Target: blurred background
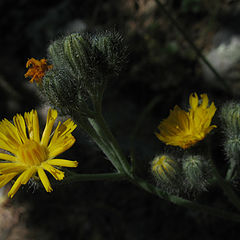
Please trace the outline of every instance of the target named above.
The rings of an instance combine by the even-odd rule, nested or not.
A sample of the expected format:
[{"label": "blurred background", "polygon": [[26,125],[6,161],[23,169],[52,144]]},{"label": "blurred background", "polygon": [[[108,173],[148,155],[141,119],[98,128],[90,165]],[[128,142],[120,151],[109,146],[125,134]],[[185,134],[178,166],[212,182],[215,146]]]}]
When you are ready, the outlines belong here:
[{"label": "blurred background", "polygon": [[[154,183],[150,170],[150,162],[157,153],[161,153],[168,150],[154,135],[159,122],[168,116],[169,110],[177,104],[183,107],[187,106],[189,94],[193,92],[206,93],[218,108],[227,100],[240,98],[240,3],[236,0],[165,0],[161,1],[201,51],[223,78],[229,88],[225,89],[199,58],[183,36],[171,23],[158,6],[154,0],[81,0],[36,1],[24,0],[0,0],[0,117],[11,119],[17,113],[23,113],[34,108],[39,111],[43,127],[48,107],[34,85],[24,78],[26,61],[32,57],[39,59],[46,57],[46,49],[52,41],[73,32],[95,32],[107,30],[116,30],[122,34],[128,47],[128,60],[123,71],[117,80],[110,82],[104,96],[103,113],[113,132],[127,156],[134,152],[137,162],[137,173]],[[22,187],[12,200],[5,197],[10,186],[0,189],[0,240],[66,240],[70,239],[89,240],[118,240],[217,239],[235,239],[239,232],[238,224],[179,207],[162,200],[126,182],[84,182],[72,184],[57,184],[51,179],[55,191],[49,194],[34,184]],[[79,130],[75,130],[74,135],[77,139],[75,145],[61,157],[79,161],[79,167],[74,171],[82,173],[110,172],[114,169],[90,139]],[[196,197],[204,203],[233,211],[220,191],[210,188],[209,192],[205,192]],[[217,164],[221,171],[225,171],[226,163],[221,147],[223,137],[219,126],[219,133],[215,134],[214,148],[216,152]],[[216,114],[214,121],[218,123],[218,115]],[[191,193],[187,198],[194,199]]]}]

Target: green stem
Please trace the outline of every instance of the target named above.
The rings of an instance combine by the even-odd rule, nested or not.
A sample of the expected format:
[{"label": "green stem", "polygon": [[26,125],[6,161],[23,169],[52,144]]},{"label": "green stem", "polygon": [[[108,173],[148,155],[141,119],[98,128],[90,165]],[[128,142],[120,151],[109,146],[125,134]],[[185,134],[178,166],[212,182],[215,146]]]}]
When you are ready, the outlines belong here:
[{"label": "green stem", "polygon": [[[121,180],[125,179],[140,187],[145,190],[177,205],[185,207],[191,209],[197,209],[204,212],[211,214],[215,216],[234,221],[240,222],[240,215],[235,214],[211,207],[206,206],[201,204],[190,201],[177,196],[167,194],[160,189],[151,184],[150,184],[143,179],[139,178],[132,174],[130,165],[125,157],[118,144],[104,120],[101,113],[97,113],[94,119],[90,118],[85,122],[86,126],[82,126],[86,131],[93,139],[105,154],[113,164],[119,172],[117,173],[91,174],[77,174],[68,178],[71,182],[86,181],[111,180]],[[233,203],[238,207],[240,206],[236,197],[233,192],[231,188],[228,188],[224,180],[225,191],[228,195]],[[85,128],[87,125],[87,130]]]},{"label": "green stem", "polygon": [[226,178],[225,176],[226,181],[231,181],[234,177],[235,172],[236,168],[237,165],[235,161],[231,161],[230,159],[230,165],[228,170],[226,174]]},{"label": "green stem", "polygon": [[101,113],[98,113],[95,119],[90,119],[90,122],[91,124],[98,134],[99,137],[103,139],[104,142],[108,144],[108,150],[110,150],[114,152],[114,159],[112,159],[112,161],[120,163],[122,168],[126,174],[131,175],[130,166],[118,143],[105,122],[105,121]]},{"label": "green stem", "polygon": [[171,195],[169,195],[163,192],[158,188],[153,185],[148,183],[144,180],[140,178],[136,178],[129,180],[133,183],[148,192],[156,195],[163,199],[164,199],[173,203],[179,206],[185,207],[191,209],[198,210],[218,217],[229,220],[233,221],[240,222],[240,215],[211,207],[187,200],[177,196]]},{"label": "green stem", "polygon": [[178,22],[174,19],[170,13],[165,7],[159,0],[155,0],[156,3],[161,10],[166,16],[174,26],[182,35],[184,38],[196,53],[198,56],[206,65],[212,72],[215,76],[216,78],[222,85],[226,90],[231,91],[230,87],[229,86],[219,74],[211,64],[202,53],[195,44],[185,31]]},{"label": "green stem", "polygon": [[231,186],[220,174],[214,162],[212,152],[210,148],[210,144],[209,139],[206,143],[207,154],[208,158],[210,161],[213,172],[213,176],[215,177],[216,181],[216,182],[223,191],[224,193],[227,197],[230,202],[239,210],[240,210],[240,200],[239,198],[234,191]]},{"label": "green stem", "polygon": [[218,184],[222,189],[225,194],[228,198],[231,203],[239,210],[240,210],[240,200],[239,198],[233,190],[231,186],[230,186],[228,182],[226,182],[224,178],[220,175],[214,164],[212,162],[213,168],[213,173],[217,180]]},{"label": "green stem", "polygon": [[83,129],[94,141],[106,156],[111,162],[113,165],[118,171],[118,172],[122,172],[122,168],[121,164],[117,159],[116,161],[115,153],[109,146],[108,141],[105,141],[102,137],[98,135],[98,133],[95,128],[91,125],[91,122],[94,121],[94,120],[90,118],[88,119],[82,118],[80,115],[79,117],[75,116],[74,118],[77,125]]}]

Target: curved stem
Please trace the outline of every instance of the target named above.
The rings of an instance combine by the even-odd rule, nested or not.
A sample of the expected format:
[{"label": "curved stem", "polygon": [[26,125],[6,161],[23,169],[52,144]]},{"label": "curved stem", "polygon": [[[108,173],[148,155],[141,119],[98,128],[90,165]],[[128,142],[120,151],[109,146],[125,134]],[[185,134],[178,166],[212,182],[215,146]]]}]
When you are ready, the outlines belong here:
[{"label": "curved stem", "polygon": [[105,121],[101,113],[98,113],[95,119],[91,119],[89,120],[91,124],[98,134],[99,137],[103,139],[104,142],[108,144],[108,149],[113,151],[115,155],[115,161],[119,162],[121,164],[122,168],[126,174],[131,175],[130,166],[118,143],[105,122]]},{"label": "curved stem", "polygon": [[226,174],[226,178],[225,176],[226,181],[231,181],[234,177],[236,169],[237,166],[236,161],[231,161],[230,159],[230,165]]},{"label": "curved stem", "polygon": [[173,203],[179,206],[185,207],[191,209],[198,210],[218,217],[233,221],[240,222],[240,215],[211,207],[184,199],[180,197],[173,195],[169,195],[161,191],[160,189],[140,178],[136,178],[129,180],[133,183],[148,192],[156,195],[163,199],[164,199]]},{"label": "curved stem", "polygon": [[212,153],[210,147],[210,143],[209,143],[206,145],[208,158],[210,161],[213,173],[214,178],[215,176],[216,182],[223,191],[224,193],[227,197],[230,202],[239,210],[240,210],[240,199],[234,191],[229,183],[222,177],[217,168],[214,162]]},{"label": "curved stem", "polygon": [[118,172],[122,172],[122,167],[119,161],[117,159],[116,161],[115,153],[109,146],[108,141],[106,141],[100,136],[99,135],[97,131],[92,125],[91,123],[95,121],[91,118],[87,119],[81,117],[77,118],[75,115],[75,121],[79,127],[81,127],[94,141],[111,162],[113,165],[118,171]]},{"label": "curved stem", "polygon": [[[89,134],[118,170],[120,172],[116,173],[92,174],[77,174],[71,178],[70,177],[71,181],[87,181],[110,180],[121,180],[125,179],[147,191],[175,204],[181,206],[191,209],[199,210],[212,215],[226,219],[234,221],[240,222],[240,215],[232,213],[197,203],[174,195],[170,195],[162,191],[157,187],[138,177],[132,174],[130,165],[129,164],[117,142],[104,120],[101,113],[98,113],[94,119],[87,119],[88,124],[87,127],[90,128],[86,131],[91,134]],[[222,183],[224,189],[229,198],[235,206],[239,209],[240,204],[238,199],[233,191],[228,186],[224,180],[223,181],[220,175],[215,174],[218,180],[218,183]]]},{"label": "curved stem", "polygon": [[236,194],[232,188],[229,184],[229,183],[225,181],[225,180],[219,173],[214,164],[213,166],[213,172],[217,180],[219,186],[221,187],[225,194],[228,198],[231,203],[240,211],[240,200],[238,196]]}]

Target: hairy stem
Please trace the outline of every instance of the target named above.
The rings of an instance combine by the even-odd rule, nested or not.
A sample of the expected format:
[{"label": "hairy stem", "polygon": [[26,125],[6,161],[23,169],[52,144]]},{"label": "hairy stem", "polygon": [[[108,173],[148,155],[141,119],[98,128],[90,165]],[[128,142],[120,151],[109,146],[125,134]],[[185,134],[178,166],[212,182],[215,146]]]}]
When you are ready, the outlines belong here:
[{"label": "hairy stem", "polygon": [[123,170],[126,174],[130,175],[130,166],[118,143],[115,138],[111,132],[104,119],[101,113],[99,113],[96,117],[96,118],[90,120],[90,122],[93,127],[98,135],[104,142],[108,144],[108,149],[112,151],[114,154],[116,159],[114,161],[118,162],[120,163]]},{"label": "hairy stem", "polygon": [[175,204],[179,206],[185,207],[189,209],[199,210],[200,211],[225,219],[233,221],[240,222],[240,215],[226,211],[219,209],[218,209],[201,204],[188,200],[182,198],[174,195],[170,195],[163,192],[160,189],[140,178],[135,177],[134,179],[131,179],[131,182],[148,192],[156,195],[163,199]]}]

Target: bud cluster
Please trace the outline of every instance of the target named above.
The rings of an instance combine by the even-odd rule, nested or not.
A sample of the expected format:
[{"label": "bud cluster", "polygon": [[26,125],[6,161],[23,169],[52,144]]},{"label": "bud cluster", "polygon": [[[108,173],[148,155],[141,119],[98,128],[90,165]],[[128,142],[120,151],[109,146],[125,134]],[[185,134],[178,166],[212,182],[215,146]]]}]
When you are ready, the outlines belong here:
[{"label": "bud cluster", "polygon": [[81,112],[81,114],[90,117],[95,109],[101,108],[102,96],[108,80],[112,79],[118,75],[126,58],[126,48],[120,35],[114,32],[105,32],[100,34],[94,35],[74,33],[61,39],[54,41],[48,48],[48,60],[53,65],[52,69],[48,71],[44,77],[40,88],[43,94],[54,107],[64,114],[70,114],[74,112]]},{"label": "bud cluster", "polygon": [[167,192],[179,192],[177,193],[184,192],[195,193],[205,191],[211,171],[210,172],[210,167],[208,163],[202,156],[198,155],[193,155],[187,154],[177,160],[174,157],[167,154],[163,154],[155,157],[151,164],[151,170],[158,184]]}]

